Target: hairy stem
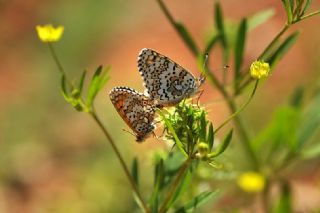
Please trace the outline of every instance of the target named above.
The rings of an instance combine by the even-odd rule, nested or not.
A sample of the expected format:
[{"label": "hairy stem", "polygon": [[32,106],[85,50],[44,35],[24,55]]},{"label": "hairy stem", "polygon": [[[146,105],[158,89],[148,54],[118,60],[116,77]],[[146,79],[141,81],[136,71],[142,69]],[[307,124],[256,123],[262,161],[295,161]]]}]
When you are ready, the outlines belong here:
[{"label": "hairy stem", "polygon": [[192,158],[190,156],[183,164],[179,170],[177,175],[176,178],[172,184],[172,186],[170,190],[167,195],[167,196],[162,205],[160,208],[160,209],[159,213],[163,213],[166,212],[167,208],[167,206],[172,199],[172,198],[176,191],[178,187],[180,182],[184,176],[185,173],[189,167],[190,163],[192,162]]},{"label": "hairy stem", "polygon": [[256,82],[251,94],[248,100],[234,113],[227,119],[217,128],[215,129],[215,133],[216,133],[230,121],[235,117],[241,112],[245,109],[245,108],[251,101],[255,93],[258,86],[259,80],[256,80]]},{"label": "hairy stem", "polygon": [[150,212],[147,206],[143,200],[141,195],[135,183],[123,158],[119,150],[115,144],[114,141],[99,118],[98,117],[94,110],[93,109],[90,113],[90,114],[94,120],[98,125],[108,140],[112,148],[120,162],[121,165],[124,171],[126,176],[130,183],[132,188],[138,199],[142,209],[144,209],[145,212]]},{"label": "hairy stem", "polygon": [[[145,211],[143,212],[149,213],[150,211],[147,206],[143,200],[141,195],[131,175],[127,166],[126,165],[124,160],[119,151],[112,138],[98,117],[94,110],[95,109],[92,109],[88,111],[91,116],[101,129],[108,140],[112,148],[120,162],[121,165],[130,183],[132,188],[138,199],[138,200],[140,207]],[[52,44],[48,43],[49,48],[52,56],[55,62],[58,67],[59,72],[64,76],[66,77],[66,74],[61,63],[56,54]],[[72,84],[68,81],[69,87]]]}]

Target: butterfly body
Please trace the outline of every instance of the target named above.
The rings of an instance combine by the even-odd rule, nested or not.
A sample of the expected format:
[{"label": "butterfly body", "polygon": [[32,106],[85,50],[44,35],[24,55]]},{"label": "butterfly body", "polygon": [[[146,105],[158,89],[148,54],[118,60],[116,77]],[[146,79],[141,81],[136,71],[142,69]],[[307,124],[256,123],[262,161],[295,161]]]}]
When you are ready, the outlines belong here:
[{"label": "butterfly body", "polygon": [[146,88],[146,92],[152,100],[156,100],[159,105],[164,106],[171,106],[175,105],[185,98],[189,98],[199,91],[199,88],[203,82],[204,78],[197,79],[189,72],[181,66],[173,61],[167,57],[151,49],[143,48],[138,57],[138,65],[139,71],[142,77]]},{"label": "butterfly body", "polygon": [[151,100],[143,94],[136,91],[128,87],[116,87],[111,90],[109,96],[111,101],[118,112],[122,118],[133,131],[136,137],[136,142],[141,142],[151,134],[155,128],[154,121],[156,107],[153,100]]}]

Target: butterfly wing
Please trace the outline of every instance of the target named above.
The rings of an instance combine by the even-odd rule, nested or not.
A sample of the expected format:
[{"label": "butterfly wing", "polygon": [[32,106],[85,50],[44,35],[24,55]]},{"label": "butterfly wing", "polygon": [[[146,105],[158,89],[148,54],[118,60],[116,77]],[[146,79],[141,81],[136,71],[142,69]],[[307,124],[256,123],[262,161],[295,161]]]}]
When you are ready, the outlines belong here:
[{"label": "butterfly wing", "polygon": [[138,68],[144,82],[144,85],[151,99],[157,100],[160,105],[168,106],[173,105],[179,102],[184,98],[192,94],[197,88],[197,83],[195,77],[185,69],[167,57],[151,49],[143,48],[139,54],[138,59]]},{"label": "butterfly wing", "polygon": [[122,118],[132,130],[133,130],[137,137],[137,142],[140,138],[142,140],[154,130],[154,126],[153,124],[155,113],[155,107],[153,103],[149,98],[142,94],[130,88],[126,87],[116,87],[111,90],[109,96],[111,101],[118,112]]}]

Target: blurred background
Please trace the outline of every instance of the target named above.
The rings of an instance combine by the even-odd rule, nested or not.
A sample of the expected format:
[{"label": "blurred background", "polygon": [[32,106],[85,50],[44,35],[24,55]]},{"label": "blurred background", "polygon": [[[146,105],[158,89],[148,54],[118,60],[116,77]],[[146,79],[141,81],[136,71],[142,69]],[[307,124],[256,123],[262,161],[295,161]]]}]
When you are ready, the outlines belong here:
[{"label": "blurred background", "polygon": [[[141,163],[143,194],[147,196],[152,184],[152,175],[153,156],[155,152],[161,153],[165,145],[161,140],[151,139],[142,144],[136,144],[133,137],[121,130],[127,127],[113,107],[108,97],[109,91],[115,86],[128,86],[143,92],[142,80],[137,70],[137,56],[140,50],[145,47],[154,49],[168,56],[196,75],[200,74],[196,63],[192,55],[168,22],[155,1],[145,0],[113,0],[79,1],[1,0],[0,5],[0,56],[1,60],[0,85],[0,212],[125,212],[134,207],[130,186],[121,169],[119,163],[99,128],[87,114],[77,112],[64,101],[60,93],[60,77],[47,46],[38,40],[35,29],[35,25],[51,23],[65,26],[65,32],[60,42],[54,44],[59,57],[70,78],[78,78],[84,69],[88,69],[91,73],[100,65],[112,65],[111,79],[104,90],[98,96],[96,104],[98,113],[120,148],[128,163],[137,155]],[[294,89],[300,85],[310,88],[319,86],[320,52],[320,17],[316,16],[294,26],[291,30],[300,30],[301,34],[297,42],[276,68],[272,75],[259,89],[255,98],[243,114],[246,123],[250,125],[252,133],[263,127],[276,107],[287,102]],[[275,14],[268,22],[249,33],[246,49],[245,61],[250,64],[281,29],[285,21],[286,17],[280,1],[225,0],[220,2],[228,22],[239,21],[242,17],[251,15],[263,9],[273,8]],[[213,20],[213,0],[172,0],[165,2],[176,19],[182,21],[188,28],[200,47],[204,47],[204,42],[212,32]],[[320,170],[316,163],[304,173],[297,173],[292,180],[295,184],[295,205],[297,209],[320,208]],[[208,107],[210,119],[217,125],[228,116],[228,111],[217,92],[209,85],[205,85],[201,103]],[[218,71],[223,67],[219,48],[210,55],[210,66]],[[311,6],[311,11],[320,7],[320,3],[315,0]]]}]

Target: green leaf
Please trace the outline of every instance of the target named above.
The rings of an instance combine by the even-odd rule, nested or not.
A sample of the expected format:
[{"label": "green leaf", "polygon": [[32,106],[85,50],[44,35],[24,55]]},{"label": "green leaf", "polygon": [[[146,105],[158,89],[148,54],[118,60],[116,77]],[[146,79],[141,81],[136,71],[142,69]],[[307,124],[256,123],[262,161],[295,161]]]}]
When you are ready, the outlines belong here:
[{"label": "green leaf", "polygon": [[227,49],[228,43],[227,45],[227,40],[225,32],[224,25],[223,17],[221,7],[218,1],[217,3],[216,1],[215,6],[215,23],[217,30],[218,30],[221,42],[224,49]]},{"label": "green leaf", "polygon": [[246,36],[247,28],[247,20],[245,19],[243,19],[240,24],[239,28],[238,29],[236,41],[235,50],[235,71],[234,80],[237,81],[237,80],[240,76],[240,71],[243,61],[244,52]]},{"label": "green leaf", "polygon": [[295,156],[298,145],[298,141],[297,139],[301,121],[301,108],[299,108],[288,105],[289,106],[283,106],[278,108],[272,117],[273,117],[269,124],[264,129],[252,143],[257,153],[261,153],[258,155],[261,163],[265,163],[269,165],[279,165],[284,164],[287,160],[289,156]]},{"label": "green leaf", "polygon": [[206,140],[206,136],[207,122],[205,117],[205,113],[203,110],[200,117],[200,134],[199,134],[201,142],[207,141]]},{"label": "green leaf", "polygon": [[185,173],[183,178],[180,182],[178,187],[175,192],[170,202],[168,203],[167,208],[168,209],[173,206],[173,205],[183,193],[187,190],[190,185],[192,178],[192,174],[190,170],[191,169],[187,169],[186,173]]},{"label": "green leaf", "polygon": [[295,91],[291,98],[290,103],[293,107],[301,107],[303,100],[304,90],[305,89],[301,87],[297,87]]},{"label": "green leaf", "polygon": [[280,197],[275,207],[274,207],[272,212],[275,213],[289,213],[293,212],[292,203],[292,196],[291,189],[289,183],[285,182],[283,182],[281,186],[281,192]]},{"label": "green leaf", "polygon": [[188,155],[182,143],[178,137],[175,131],[172,126],[171,122],[166,118],[164,114],[161,110],[157,110],[160,115],[164,121],[169,130],[174,137],[175,141],[175,143],[182,153],[187,157],[188,157]]},{"label": "green leaf", "polygon": [[213,191],[205,191],[201,193],[195,197],[190,201],[182,207],[180,207],[177,211],[176,209],[176,213],[182,213],[191,212],[195,212],[196,208],[200,207],[201,206],[210,201],[218,195],[219,191],[220,190],[217,190]]},{"label": "green leaf", "polygon": [[134,180],[136,185],[138,186],[139,184],[139,170],[138,161],[136,157],[135,157],[132,163],[131,171],[133,179]]},{"label": "green leaf", "polygon": [[66,101],[70,103],[70,102],[72,99],[69,95],[67,91],[67,90],[65,75],[62,75],[61,78],[61,91],[63,96]]},{"label": "green leaf", "polygon": [[296,41],[296,40],[300,33],[298,32],[294,32],[296,33],[293,33],[285,39],[285,40],[271,56],[266,60],[270,65],[271,69],[275,66],[278,61],[285,55],[290,48]]},{"label": "green leaf", "polygon": [[107,76],[108,72],[110,69],[110,67],[107,67],[107,68],[103,70],[102,66],[99,66],[95,72],[90,83],[87,96],[86,103],[88,107],[91,107],[94,100],[98,92],[99,92],[109,79],[109,76]]},{"label": "green leaf", "polygon": [[[211,51],[211,50],[217,42],[222,37],[219,35],[216,35],[212,36],[210,40],[207,43],[205,48],[204,53],[202,57],[205,58],[205,55]],[[200,65],[203,66],[203,63]],[[204,59],[201,60],[204,61]]]},{"label": "green leaf", "polygon": [[199,54],[199,50],[195,42],[188,31],[187,30],[182,23],[175,22],[174,25],[177,30],[187,46],[195,56],[198,56]]},{"label": "green leaf", "polygon": [[160,160],[156,165],[154,173],[154,186],[152,194],[149,202],[154,213],[158,211],[158,204],[160,191],[163,185],[165,174],[165,169],[163,159],[160,159]]},{"label": "green leaf", "polygon": [[293,17],[293,12],[290,1],[288,0],[282,0],[282,2],[285,8],[287,16],[287,21],[288,23],[292,23]]},{"label": "green leaf", "polygon": [[311,102],[307,108],[303,115],[303,119],[301,122],[298,133],[297,145],[297,149],[301,149],[304,144],[308,142],[320,127],[320,94],[318,94]]},{"label": "green leaf", "polygon": [[210,122],[209,128],[208,131],[207,143],[209,147],[209,151],[211,151],[214,143],[214,132],[212,123]]},{"label": "green leaf", "polygon": [[233,129],[232,128],[226,136],[221,145],[213,152],[208,155],[209,158],[213,158],[218,156],[224,152],[229,145],[231,141],[233,133]]},{"label": "green leaf", "polygon": [[274,15],[275,11],[273,8],[269,8],[258,12],[252,16],[248,18],[248,31],[250,31],[264,23],[270,19]]},{"label": "green leaf", "polygon": [[306,12],[308,9],[310,5],[312,0],[306,0],[306,2],[302,11],[300,15],[301,16],[303,16]]},{"label": "green leaf", "polygon": [[98,91],[100,91],[110,79],[109,75],[108,74],[111,68],[109,65],[108,67],[104,69],[100,77],[99,85],[98,87]]},{"label": "green leaf", "polygon": [[87,71],[85,70],[84,70],[80,79],[80,80],[79,84],[78,89],[81,95],[81,93],[83,88],[84,82],[86,75]]},{"label": "green leaf", "polygon": [[318,157],[320,157],[320,142],[317,143],[309,147],[302,149],[301,154],[304,159],[310,159]]}]

